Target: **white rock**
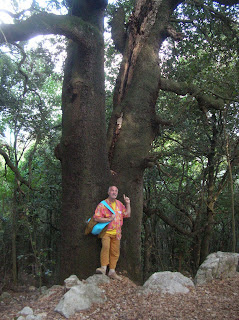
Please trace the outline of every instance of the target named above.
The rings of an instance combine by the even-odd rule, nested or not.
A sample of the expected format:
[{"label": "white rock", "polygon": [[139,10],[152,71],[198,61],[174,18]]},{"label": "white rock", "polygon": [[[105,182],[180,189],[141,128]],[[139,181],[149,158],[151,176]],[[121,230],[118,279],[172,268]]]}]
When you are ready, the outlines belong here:
[{"label": "white rock", "polygon": [[95,275],[88,277],[85,281],[86,283],[96,285],[94,286],[98,286],[100,284],[106,283],[110,283],[110,278],[108,276],[101,274],[102,275],[98,274],[95,274]]},{"label": "white rock", "polygon": [[16,319],[19,320],[25,320],[26,318],[22,316],[20,316]]},{"label": "white rock", "polygon": [[25,307],[19,312],[17,313],[21,315],[23,316],[32,315],[33,315],[33,310],[29,307]]},{"label": "white rock", "polygon": [[194,284],[192,280],[184,276],[180,273],[178,272],[174,272],[166,271],[164,272],[159,272],[155,273],[144,283],[143,287],[143,291],[147,293],[152,292],[156,292],[173,294],[178,293],[188,293],[189,291],[188,287],[194,288]]},{"label": "white rock", "polygon": [[223,252],[218,251],[218,252],[210,254],[206,259],[201,265],[198,270],[195,278],[195,282],[197,285],[201,285],[205,283],[209,282],[214,279],[220,279],[232,277],[236,275],[237,271],[238,264],[239,258],[239,254],[237,253]]},{"label": "white rock", "polygon": [[65,288],[68,289],[72,288],[74,286],[81,284],[81,282],[76,275],[71,275],[70,277],[64,280]]},{"label": "white rock", "polygon": [[64,295],[57,306],[56,305],[55,311],[59,312],[59,313],[67,318],[68,318],[76,313],[75,312],[87,309],[93,304],[91,303],[103,303],[106,299],[103,291],[96,286],[94,285],[81,283],[81,284],[73,287]]}]

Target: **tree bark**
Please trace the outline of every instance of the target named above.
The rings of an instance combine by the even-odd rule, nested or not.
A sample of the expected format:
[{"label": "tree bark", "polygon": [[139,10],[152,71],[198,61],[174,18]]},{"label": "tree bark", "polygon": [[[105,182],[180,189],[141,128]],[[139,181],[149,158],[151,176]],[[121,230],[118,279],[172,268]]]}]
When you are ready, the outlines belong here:
[{"label": "tree bark", "polygon": [[151,259],[153,244],[153,239],[152,241],[153,234],[151,224],[152,223],[150,218],[146,217],[145,218],[143,222],[144,231],[144,235],[143,252],[144,252],[143,257],[143,281],[146,281],[150,275],[151,267]]},{"label": "tree bark", "polygon": [[84,11],[79,8],[74,8],[73,14],[80,16],[84,19],[88,19],[101,33],[101,41],[93,35],[86,40],[96,46],[94,50],[89,49],[89,45],[85,46],[83,44],[70,41],[68,46],[62,95],[62,139],[57,151],[62,163],[62,185],[63,199],[61,225],[61,280],[75,273],[83,279],[94,272],[99,263],[99,246],[97,246],[98,239],[92,236],[84,236],[84,229],[86,225],[86,220],[94,214],[95,207],[99,201],[106,197],[110,174],[107,156],[106,139],[104,82],[104,56],[103,23],[104,6],[98,9],[87,5],[84,1],[80,1],[79,5],[84,7]]},{"label": "tree bark", "polygon": [[214,220],[214,207],[216,199],[215,198],[214,194],[215,184],[215,180],[214,176],[215,172],[215,157],[216,147],[217,143],[218,131],[216,127],[216,119],[215,115],[212,115],[212,135],[209,153],[208,156],[208,162],[207,166],[208,170],[207,189],[207,205],[206,216],[207,222],[206,220],[207,225],[206,225],[204,234],[202,240],[201,245],[200,260],[200,264],[204,261],[209,253],[209,248],[211,236],[213,228]]},{"label": "tree bark", "polygon": [[[129,23],[128,32],[128,36],[120,71],[116,84],[114,99],[114,109],[108,132],[108,137],[109,159],[111,168],[116,174],[114,178],[121,192],[125,193],[131,198],[132,210],[131,218],[125,222],[122,243],[122,252],[120,262],[120,266],[128,271],[131,277],[136,281],[142,282],[141,257],[141,228],[143,208],[143,175],[145,168],[145,160],[151,147],[151,144],[157,134],[157,119],[155,111],[155,106],[158,95],[160,71],[159,68],[158,51],[161,44],[165,38],[165,26],[167,26],[169,17],[173,10],[174,1],[158,1],[147,3],[144,1],[137,1],[135,9]],[[122,116],[122,122],[121,127],[117,126],[117,119]]]},{"label": "tree bark", "polygon": [[236,233],[235,210],[234,191],[234,187],[233,178],[231,164],[229,146],[229,139],[227,134],[225,132],[226,144],[226,154],[228,167],[229,175],[229,181],[231,197],[231,207],[232,233],[232,252],[236,252]]},{"label": "tree bark", "polygon": [[102,32],[101,32],[86,21],[76,16],[63,16],[42,12],[44,13],[34,14],[29,18],[25,20],[15,24],[9,24],[1,25],[0,43],[20,41],[25,41],[39,35],[45,35],[52,34],[63,35],[72,40],[76,42],[80,42],[86,46],[92,45],[94,49],[94,42],[88,42],[88,39],[94,35],[95,38],[102,39]]}]

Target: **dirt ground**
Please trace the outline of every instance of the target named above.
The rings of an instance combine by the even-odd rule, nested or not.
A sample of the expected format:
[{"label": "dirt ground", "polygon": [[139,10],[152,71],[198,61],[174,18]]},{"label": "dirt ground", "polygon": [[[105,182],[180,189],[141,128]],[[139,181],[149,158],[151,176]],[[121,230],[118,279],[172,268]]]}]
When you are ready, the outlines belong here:
[{"label": "dirt ground", "polygon": [[[85,319],[98,320],[114,320],[118,319],[123,320],[134,320],[138,319],[153,320],[192,320],[196,319],[201,320],[209,320],[213,319],[222,320],[239,320],[239,273],[233,278],[221,280],[215,280],[207,285],[199,286],[192,290],[187,294],[166,295],[157,293],[146,295],[139,294],[139,287],[137,286],[126,277],[122,277],[122,281],[111,280],[110,284],[105,284],[100,287],[105,290],[107,297],[107,301],[101,305],[94,305],[90,309],[80,312],[69,318],[71,320],[81,320]],[[35,315],[40,314],[44,315],[44,319],[51,320],[61,320],[65,318],[53,310],[58,303],[63,294],[63,287],[57,287],[52,295],[49,296],[39,295],[38,291],[30,292],[25,288],[19,288],[16,290],[7,291],[12,295],[0,303],[0,320],[13,319],[17,319],[17,313],[26,306],[32,307]]]}]

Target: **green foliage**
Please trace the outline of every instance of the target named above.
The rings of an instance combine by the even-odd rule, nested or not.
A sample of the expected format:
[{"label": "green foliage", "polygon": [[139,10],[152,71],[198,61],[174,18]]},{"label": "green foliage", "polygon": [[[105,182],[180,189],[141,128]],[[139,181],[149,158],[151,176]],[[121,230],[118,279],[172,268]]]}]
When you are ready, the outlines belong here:
[{"label": "green foliage", "polygon": [[1,221],[0,230],[0,256],[3,262],[0,272],[3,276],[12,266],[11,256],[14,249],[11,244],[13,240],[12,235],[16,233],[16,251],[18,258],[17,262],[19,272],[33,273],[40,281],[39,285],[43,279],[52,275],[55,268],[57,250],[56,245],[59,238],[59,217],[61,201],[61,173],[60,162],[54,158],[54,149],[60,140],[61,118],[60,108],[61,102],[62,70],[55,71],[57,61],[64,47],[64,42],[58,39],[58,48],[53,55],[51,47],[57,40],[49,40],[49,48],[40,43],[35,51],[26,42],[17,46],[9,45],[2,50],[0,58],[1,72],[0,128],[1,132],[0,148],[5,151],[9,159],[18,170],[23,178],[31,183],[31,189],[24,185],[16,184],[15,174],[4,163],[4,159],[0,156],[0,204],[1,212],[0,217]]},{"label": "green foliage", "polygon": [[115,11],[116,10],[120,7],[123,7],[125,12],[126,18],[126,23],[127,23],[130,16],[133,10],[135,4],[135,0],[118,0],[113,3],[115,4],[108,4],[106,12],[106,14],[110,22],[112,19],[112,17]]},{"label": "green foliage", "polygon": [[46,6],[46,10],[49,10],[50,12],[54,11],[53,12],[57,10],[57,11],[61,10],[68,9],[68,4],[66,3],[70,1],[62,0],[47,0],[46,2],[45,0]]},{"label": "green foliage", "polygon": [[[164,76],[186,84],[197,86],[199,91],[215,98],[224,99],[225,105],[224,110],[220,110],[203,108],[194,96],[186,95],[182,96],[169,92],[161,92],[158,101],[158,112],[161,118],[172,122],[171,126],[162,128],[159,137],[155,140],[151,156],[155,161],[155,165],[150,169],[146,170],[144,179],[145,197],[145,204],[147,209],[156,210],[153,215],[148,217],[154,227],[153,234],[151,258],[152,264],[159,250],[161,261],[156,261],[150,272],[160,269],[182,270],[194,273],[198,267],[200,255],[200,243],[203,242],[204,231],[208,222],[208,207],[209,201],[213,206],[214,225],[209,248],[210,252],[218,250],[231,251],[232,236],[231,238],[231,197],[225,183],[220,194],[219,190],[222,185],[225,173],[228,169],[226,154],[227,136],[229,143],[231,160],[238,157],[238,40],[236,28],[236,18],[238,14],[238,6],[228,8],[217,5],[211,1],[204,1],[202,5],[197,2],[186,1],[175,11],[173,19],[175,29],[184,34],[184,39],[178,43],[169,38],[160,53],[162,72]],[[234,198],[238,199],[238,164],[233,167],[233,177],[235,188]],[[163,214],[170,222],[163,222],[160,218]],[[236,208],[236,224],[238,233],[238,212]],[[213,203],[211,197],[216,197]]]},{"label": "green foliage", "polygon": [[[54,132],[54,134],[48,136],[35,153],[32,165],[31,179],[34,189],[30,190],[24,186],[19,190],[17,204],[17,233],[18,237],[17,248],[19,268],[20,273],[24,270],[35,275],[40,280],[44,279],[46,282],[55,269],[56,256],[57,252],[57,243],[59,240],[59,224],[61,200],[61,186],[60,163],[54,157],[54,147],[60,136]],[[1,229],[2,241],[0,247],[0,254],[2,258],[5,255],[10,258],[11,248],[11,235],[12,223],[11,218],[13,190],[14,186],[14,178],[10,181],[9,174],[14,175],[9,169],[7,175],[3,181],[3,189],[0,188],[0,204],[2,207],[2,220]],[[22,173],[29,177],[28,164],[32,149],[29,149],[26,153],[24,161],[21,162],[19,167]],[[2,267],[8,269],[11,262],[7,259]],[[8,254],[3,252],[7,250]],[[1,176],[3,172],[1,169]]]},{"label": "green foliage", "polygon": [[205,1],[202,5],[189,1],[185,1],[174,14],[175,21],[174,26],[176,30],[183,33],[184,37],[183,41],[177,42],[169,39],[168,45],[165,49],[167,56],[163,65],[163,72],[167,75],[169,74],[180,81],[187,81],[199,85],[201,90],[230,99],[236,98],[238,85],[238,30],[237,26],[238,6],[228,8],[219,5],[211,1]]}]

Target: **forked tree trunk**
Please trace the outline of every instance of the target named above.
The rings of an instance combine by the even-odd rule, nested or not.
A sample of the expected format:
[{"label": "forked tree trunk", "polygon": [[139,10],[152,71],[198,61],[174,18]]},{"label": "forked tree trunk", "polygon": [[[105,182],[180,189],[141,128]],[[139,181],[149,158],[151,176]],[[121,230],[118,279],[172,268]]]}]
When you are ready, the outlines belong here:
[{"label": "forked tree trunk", "polygon": [[[127,270],[131,278],[138,282],[142,282],[141,239],[141,229],[143,209],[143,176],[152,142],[156,136],[159,124],[157,120],[155,109],[156,102],[158,95],[160,74],[158,53],[160,46],[164,39],[169,17],[173,10],[174,1],[158,1],[152,2],[150,6],[143,0],[137,1],[134,13],[129,22],[128,34],[121,67],[115,90],[114,99],[114,109],[108,132],[108,139],[109,157],[111,169],[115,172],[115,182],[119,187],[121,193],[125,193],[131,198],[132,212],[132,216],[124,225],[120,263],[121,267]],[[121,127],[117,126],[117,119],[122,121]]]},{"label": "forked tree trunk", "polygon": [[[96,245],[97,240],[83,236],[84,223],[87,217],[91,216],[98,202],[106,196],[106,192],[109,181],[109,170],[105,143],[103,49],[103,40],[97,43],[93,37],[88,39],[88,46],[83,46],[72,41],[69,45],[63,89],[63,131],[61,144],[58,148],[62,163],[63,197],[61,257],[61,280],[74,272],[84,278],[93,272],[99,261],[99,249]],[[176,1],[166,1],[158,0],[149,5],[145,1],[139,0],[136,5],[135,12],[131,19],[127,41],[120,73],[117,81],[114,99],[114,110],[108,132],[108,146],[110,165],[110,169],[116,172],[114,183],[119,187],[121,197],[124,192],[131,198],[132,208],[132,218],[125,222],[123,233],[121,258],[120,259],[121,267],[127,270],[132,279],[140,282],[142,278],[141,261],[141,226],[143,207],[143,175],[149,150],[157,132],[158,124],[155,112],[155,106],[159,88],[159,81],[158,50],[165,37],[165,28]],[[98,28],[102,34],[103,8],[95,10],[90,3],[102,3],[102,1],[86,1],[80,0],[72,13],[79,16]],[[116,135],[116,121],[122,113],[122,126]]]}]

